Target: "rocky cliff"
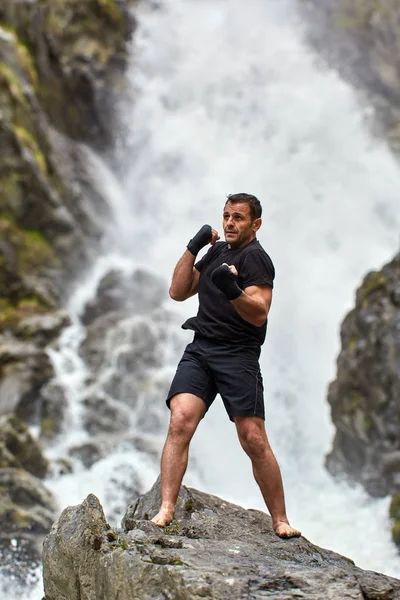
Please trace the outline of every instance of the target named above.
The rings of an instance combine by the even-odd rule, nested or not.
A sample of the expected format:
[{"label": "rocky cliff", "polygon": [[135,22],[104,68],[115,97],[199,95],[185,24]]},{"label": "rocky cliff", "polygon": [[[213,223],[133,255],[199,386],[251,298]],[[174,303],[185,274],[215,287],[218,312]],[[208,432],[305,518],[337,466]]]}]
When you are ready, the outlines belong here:
[{"label": "rocky cliff", "polygon": [[43,557],[45,600],[93,600],[103,598],[110,600],[151,600],[165,598],[173,600],[194,600],[200,598],[219,600],[259,600],[267,598],[278,600],[293,600],[301,598],[320,600],[347,598],[363,600],[398,600],[400,596],[400,580],[361,570],[349,559],[314,545],[304,538],[282,540],[274,534],[269,516],[258,510],[247,510],[191,488],[180,488],[176,517],[170,525],[162,530],[148,520],[159,506],[159,486],[158,481],[149,492],[135,501],[128,509],[123,521],[123,528],[114,530],[109,527],[98,499],[90,494],[80,506],[66,508],[45,540]]},{"label": "rocky cliff", "polygon": [[369,105],[374,106],[375,114],[370,123],[375,133],[384,137],[396,154],[400,153],[400,71],[398,61],[400,46],[400,17],[398,0],[300,0],[300,5],[309,23],[308,33],[311,41],[332,66],[336,67],[344,77],[359,89]]},{"label": "rocky cliff", "polygon": [[53,376],[53,368],[47,354],[47,345],[56,339],[69,320],[62,307],[69,281],[90,258],[101,242],[103,222],[107,215],[107,203],[93,183],[85,159],[87,147],[100,153],[112,145],[115,134],[115,107],[124,84],[124,71],[127,59],[127,45],[135,28],[128,0],[2,0],[0,7],[0,415],[4,415],[0,422],[0,515],[4,524],[0,537],[0,553],[3,557],[14,548],[9,541],[25,547],[24,557],[40,559],[37,541],[49,528],[54,517],[54,502],[39,480],[48,471],[39,446],[32,438],[23,423],[36,424],[43,440],[57,430],[63,408],[62,394],[49,383]]},{"label": "rocky cliff", "polygon": [[[397,505],[396,495],[400,493],[400,253],[380,271],[372,272],[367,275],[356,294],[356,305],[342,323],[341,332],[342,348],[338,358],[336,380],[330,384],[328,398],[336,431],[332,450],[327,458],[327,467],[335,475],[345,473],[353,480],[360,482],[374,496],[395,495],[394,504]],[[395,541],[400,544],[399,526],[395,522],[393,532]],[[393,517],[400,517],[393,507]]]}]

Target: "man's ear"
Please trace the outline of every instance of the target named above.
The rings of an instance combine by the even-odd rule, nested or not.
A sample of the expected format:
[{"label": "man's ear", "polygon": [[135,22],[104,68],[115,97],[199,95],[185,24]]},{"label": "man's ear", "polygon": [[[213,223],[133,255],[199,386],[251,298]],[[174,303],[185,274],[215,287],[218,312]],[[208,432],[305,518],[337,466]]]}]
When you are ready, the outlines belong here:
[{"label": "man's ear", "polygon": [[262,222],[262,219],[260,218],[258,218],[253,221],[253,228],[254,232],[258,231],[261,226]]}]

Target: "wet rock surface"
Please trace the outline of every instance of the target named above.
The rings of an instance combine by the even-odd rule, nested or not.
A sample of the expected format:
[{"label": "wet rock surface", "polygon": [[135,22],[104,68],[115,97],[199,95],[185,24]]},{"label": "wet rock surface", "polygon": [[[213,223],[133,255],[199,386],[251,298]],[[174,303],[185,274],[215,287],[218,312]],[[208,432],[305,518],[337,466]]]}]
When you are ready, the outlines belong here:
[{"label": "wet rock surface", "polygon": [[161,529],[148,520],[158,508],[160,499],[158,481],[152,489],[129,507],[123,521],[123,530],[111,530],[107,524],[101,505],[95,496],[89,495],[81,505],[67,508],[52,528],[44,543],[43,559],[45,596],[46,600],[78,600],[82,588],[87,598],[102,598],[106,600],[148,600],[156,598],[191,599],[199,598],[228,599],[261,599],[292,600],[302,598],[323,600],[345,598],[364,600],[395,600],[400,598],[400,581],[389,577],[357,568],[352,561],[331,551],[317,547],[304,538],[282,540],[273,533],[270,517],[261,511],[244,509],[211,495],[189,488],[180,488],[176,517],[169,527]]}]

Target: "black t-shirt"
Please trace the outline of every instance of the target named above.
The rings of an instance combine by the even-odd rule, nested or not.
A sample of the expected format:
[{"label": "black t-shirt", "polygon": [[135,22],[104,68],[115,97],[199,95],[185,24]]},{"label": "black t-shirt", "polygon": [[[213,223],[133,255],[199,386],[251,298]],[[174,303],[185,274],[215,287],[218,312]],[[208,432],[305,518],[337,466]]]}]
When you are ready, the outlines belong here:
[{"label": "black t-shirt", "polygon": [[226,242],[218,242],[208,250],[204,257],[195,264],[195,268],[200,272],[198,289],[199,305],[197,316],[189,319],[181,326],[185,329],[191,329],[200,335],[207,338],[244,344],[250,346],[261,346],[265,339],[267,323],[259,327],[253,325],[241,318],[230,302],[211,280],[211,272],[223,263],[235,266],[238,272],[238,285],[242,289],[255,285],[268,285],[272,287],[275,274],[275,270],[271,259],[256,238],[244,247],[231,250]]}]

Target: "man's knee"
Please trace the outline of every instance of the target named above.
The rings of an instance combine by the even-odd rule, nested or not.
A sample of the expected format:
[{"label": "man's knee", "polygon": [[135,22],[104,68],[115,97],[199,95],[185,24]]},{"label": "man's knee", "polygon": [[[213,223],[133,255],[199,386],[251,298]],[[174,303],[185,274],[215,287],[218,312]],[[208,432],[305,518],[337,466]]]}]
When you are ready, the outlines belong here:
[{"label": "man's knee", "polygon": [[205,406],[202,400],[194,396],[192,398],[187,394],[178,394],[171,399],[170,406],[171,414],[169,432],[172,435],[182,437],[191,437],[196,429],[199,422],[204,415],[205,410]]},{"label": "man's knee", "polygon": [[270,448],[263,424],[256,422],[243,420],[242,422],[236,422],[239,439],[242,446],[246,453],[251,457],[255,456],[262,455]]}]

